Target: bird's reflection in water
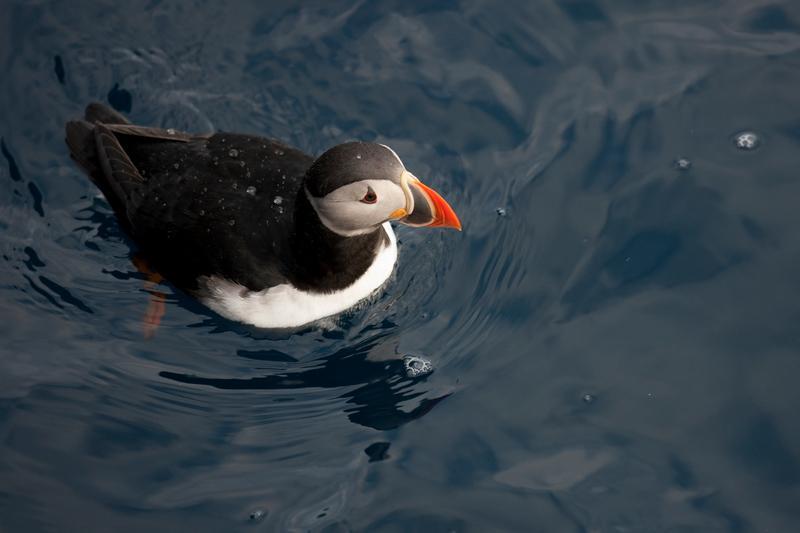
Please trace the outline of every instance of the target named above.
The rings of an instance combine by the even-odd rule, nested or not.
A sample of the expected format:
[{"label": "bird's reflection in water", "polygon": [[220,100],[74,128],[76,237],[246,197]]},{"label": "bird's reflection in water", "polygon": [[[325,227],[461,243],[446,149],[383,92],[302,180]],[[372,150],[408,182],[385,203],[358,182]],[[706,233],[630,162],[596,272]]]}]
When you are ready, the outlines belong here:
[{"label": "bird's reflection in water", "polygon": [[[390,430],[423,416],[451,393],[447,393],[425,397],[430,391],[424,388],[425,376],[411,378],[406,375],[403,361],[395,357],[387,358],[387,351],[393,351],[392,333],[381,332],[353,346],[340,349],[331,355],[319,360],[313,368],[292,372],[248,378],[222,378],[204,377],[164,371],[159,373],[161,377],[183,383],[208,386],[228,390],[282,390],[314,388],[334,389],[339,387],[348,389],[338,398],[346,398],[349,406],[344,410],[351,422],[379,430]],[[294,357],[276,350],[252,351],[239,350],[238,355],[251,359],[278,361],[295,361]],[[415,401],[415,407],[408,411],[401,409],[400,405],[406,405]]]}]

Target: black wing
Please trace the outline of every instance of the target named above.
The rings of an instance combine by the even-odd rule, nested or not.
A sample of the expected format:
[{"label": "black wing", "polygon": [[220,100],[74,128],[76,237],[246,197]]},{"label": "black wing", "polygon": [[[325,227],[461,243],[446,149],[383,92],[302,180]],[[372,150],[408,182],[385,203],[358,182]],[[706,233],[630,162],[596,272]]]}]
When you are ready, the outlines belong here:
[{"label": "black wing", "polygon": [[[175,131],[121,124],[88,123],[81,121],[68,124],[68,141],[74,158],[84,167],[106,196],[126,229],[156,267],[169,279],[183,288],[195,289],[198,276],[217,275],[239,283],[254,291],[286,282],[286,258],[290,257],[289,242],[293,225],[295,199],[306,170],[313,161],[311,157],[276,140],[247,135],[220,133],[209,136],[195,136]],[[96,146],[94,154],[86,145],[90,131]]]}]

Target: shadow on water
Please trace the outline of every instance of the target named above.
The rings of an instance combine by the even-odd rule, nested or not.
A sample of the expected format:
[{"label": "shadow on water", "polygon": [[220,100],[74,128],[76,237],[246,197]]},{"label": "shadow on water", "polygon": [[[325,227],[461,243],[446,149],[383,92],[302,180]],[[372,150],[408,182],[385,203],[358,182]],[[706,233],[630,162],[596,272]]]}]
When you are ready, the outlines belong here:
[{"label": "shadow on water", "polygon": [[[371,355],[396,333],[383,332],[314,362],[310,369],[249,378],[213,378],[163,371],[158,374],[164,378],[187,384],[207,386],[225,390],[288,390],[314,388],[330,389],[343,388],[350,389],[339,396],[352,406],[345,409],[348,418],[354,423],[379,430],[391,430],[425,415],[450,394],[419,400],[417,406],[407,412],[399,407],[423,396],[426,392],[418,390],[417,385],[425,381],[425,377],[407,378],[404,362],[398,359],[370,360]],[[297,358],[277,350],[254,351],[238,350],[237,355],[246,359],[277,362],[296,362]]]}]

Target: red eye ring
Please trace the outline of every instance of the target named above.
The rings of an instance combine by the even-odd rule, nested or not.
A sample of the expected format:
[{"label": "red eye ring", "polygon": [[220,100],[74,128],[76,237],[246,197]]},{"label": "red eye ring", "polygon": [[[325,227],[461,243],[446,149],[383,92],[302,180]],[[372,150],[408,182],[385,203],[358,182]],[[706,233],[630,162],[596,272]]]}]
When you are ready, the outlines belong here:
[{"label": "red eye ring", "polygon": [[378,198],[376,194],[370,187],[367,192],[364,196],[360,201],[363,203],[370,204],[374,204],[376,203]]}]

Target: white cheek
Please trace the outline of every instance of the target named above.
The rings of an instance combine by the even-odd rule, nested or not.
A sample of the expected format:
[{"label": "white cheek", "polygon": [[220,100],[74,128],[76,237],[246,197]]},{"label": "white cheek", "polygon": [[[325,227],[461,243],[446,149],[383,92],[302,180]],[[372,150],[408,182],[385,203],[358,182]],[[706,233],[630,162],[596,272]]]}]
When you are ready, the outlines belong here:
[{"label": "white cheek", "polygon": [[[347,236],[352,236],[372,232],[378,226],[387,220],[394,211],[405,207],[406,202],[404,193],[401,187],[388,180],[364,180],[340,188],[323,198],[315,198],[306,191],[309,198],[323,224],[334,232]],[[373,189],[377,197],[377,201],[373,205],[360,201],[369,188]]]},{"label": "white cheek", "polygon": [[356,201],[351,201],[332,206],[332,209],[324,209],[324,218],[332,222],[332,229],[339,229],[351,232],[368,231],[372,230],[378,219],[378,211],[375,204],[366,204]]},{"label": "white cheek", "polygon": [[378,208],[385,220],[390,214],[398,209],[406,207],[406,203],[405,194],[402,188],[398,185],[388,180],[368,180],[368,182],[377,196],[378,200],[374,206]]}]

